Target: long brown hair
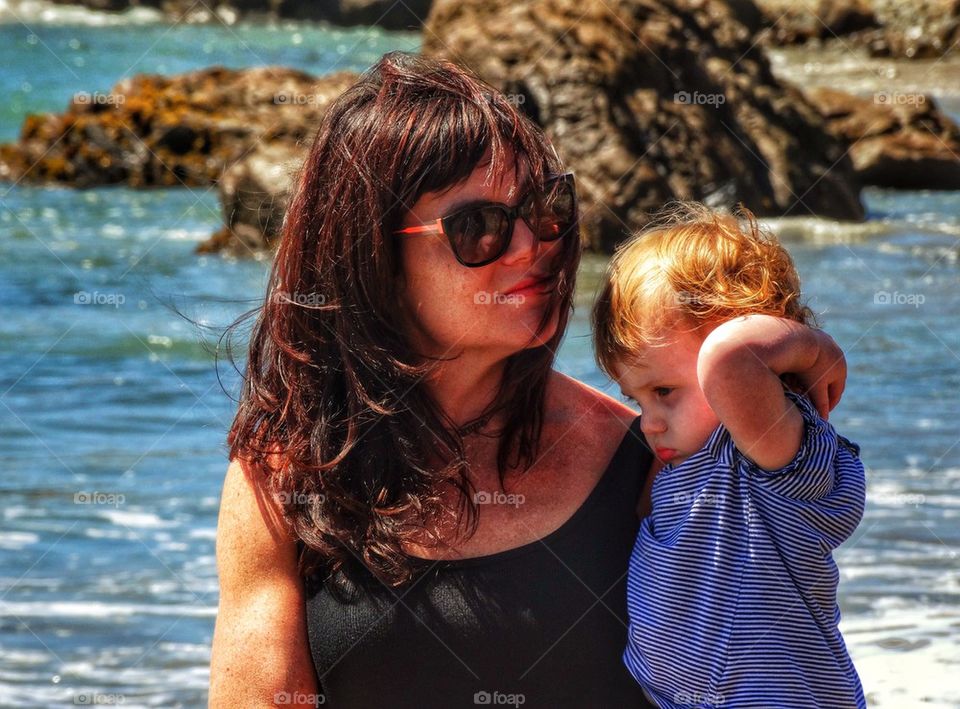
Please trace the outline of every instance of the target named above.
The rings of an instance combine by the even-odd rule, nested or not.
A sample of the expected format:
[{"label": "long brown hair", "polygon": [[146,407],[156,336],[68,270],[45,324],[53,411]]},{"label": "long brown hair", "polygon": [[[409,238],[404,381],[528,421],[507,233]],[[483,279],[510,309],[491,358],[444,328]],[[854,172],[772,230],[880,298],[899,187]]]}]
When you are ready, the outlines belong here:
[{"label": "long brown hair", "polygon": [[[398,52],[386,55],[328,108],[299,176],[284,222],[263,305],[253,328],[238,410],[228,436],[230,458],[242,457],[265,476],[292,532],[301,540],[300,571],[305,576],[321,570],[349,575],[363,568],[393,587],[413,579],[425,564],[404,552],[405,540],[439,539],[434,521],[452,514],[467,535],[476,529],[476,510],[460,433],[423,387],[424,377],[438,361],[413,350],[403,329],[398,295],[403,279],[397,239],[392,237],[407,210],[421,195],[462,183],[489,153],[489,173],[498,174],[511,162],[516,175],[524,164],[535,187],[562,168],[542,131],[496,90],[456,64]],[[497,460],[501,482],[509,468],[528,469],[535,459],[542,428],[546,384],[556,350],[568,323],[581,247],[578,233],[564,240],[555,265],[560,278],[540,327],[557,318],[557,330],[545,344],[521,350],[507,360],[499,392],[484,415],[499,414],[505,422],[499,437]],[[453,511],[440,501],[444,485],[454,485],[460,502]]]}]

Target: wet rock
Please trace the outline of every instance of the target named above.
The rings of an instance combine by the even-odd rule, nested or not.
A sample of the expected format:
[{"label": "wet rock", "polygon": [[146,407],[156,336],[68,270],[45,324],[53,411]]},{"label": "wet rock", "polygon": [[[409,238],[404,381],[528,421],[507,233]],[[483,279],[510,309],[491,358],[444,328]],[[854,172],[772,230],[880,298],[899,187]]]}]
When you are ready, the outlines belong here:
[{"label": "wet rock", "polygon": [[928,58],[937,57],[956,50],[960,40],[960,0],[913,0],[906,2],[899,0],[871,0],[882,29],[865,37],[871,55],[907,58]]},{"label": "wet rock", "polygon": [[755,0],[762,15],[764,28],[762,38],[764,42],[776,46],[804,43],[813,40],[827,40],[881,27],[869,0],[812,0],[798,4],[795,0]]},{"label": "wet rock", "polygon": [[857,177],[841,143],[826,131],[821,117],[798,90],[774,78],[763,50],[755,45],[752,31],[738,20],[732,5],[718,0],[544,0],[534,3],[513,3],[508,0],[436,0],[424,34],[424,53],[455,59],[473,68],[542,124],[568,165],[576,171],[583,205],[583,229],[589,246],[607,251],[648,220],[648,213],[672,199],[699,199],[727,205],[740,201],[760,215],[813,214],[840,219],[862,219]]},{"label": "wet rock", "polygon": [[850,145],[850,155],[862,183],[892,188],[960,190],[960,127],[937,107],[933,97],[924,94],[878,93],[870,97],[859,97],[829,88],[816,88],[807,92],[810,99],[826,121],[828,129],[839,139]]},{"label": "wet rock", "polygon": [[227,169],[217,186],[225,225],[208,240],[199,245],[198,252],[228,251],[240,255],[248,255],[271,247],[275,238],[280,234],[286,206],[289,200],[296,174],[306,156],[306,148],[290,141],[258,146],[253,152]]},{"label": "wet rock", "polygon": [[871,55],[900,58],[924,58],[937,57],[955,50],[960,42],[960,0],[812,0],[798,3],[793,0],[754,0],[762,15],[763,28],[758,36],[759,41],[774,46],[820,41],[836,43],[849,49],[866,48]]},{"label": "wet rock", "polygon": [[216,182],[227,167],[249,154],[260,142],[304,142],[312,137],[326,104],[354,81],[357,75],[344,72],[319,79],[301,71],[277,67],[261,67],[239,71],[215,67],[176,76],[139,75],[119,83],[107,94],[76,94],[64,114],[29,115],[24,121],[18,142],[0,146],[0,179],[30,183],[56,183],[79,187],[121,183],[133,187],[168,186],[203,186]]}]

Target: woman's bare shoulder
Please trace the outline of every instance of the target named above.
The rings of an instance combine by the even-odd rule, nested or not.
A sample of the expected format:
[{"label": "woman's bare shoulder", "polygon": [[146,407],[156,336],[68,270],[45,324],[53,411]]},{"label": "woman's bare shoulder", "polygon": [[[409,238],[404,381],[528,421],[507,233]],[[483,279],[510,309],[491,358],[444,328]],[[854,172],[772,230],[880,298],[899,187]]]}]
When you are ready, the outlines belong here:
[{"label": "woman's bare shoulder", "polygon": [[554,371],[548,391],[548,408],[552,408],[557,417],[565,419],[573,418],[593,430],[623,431],[630,426],[638,413],[620,401],[589,385],[565,374]]},{"label": "woman's bare shoulder", "polygon": [[[229,523],[235,519],[250,532],[255,530],[260,534],[256,541],[262,541],[265,547],[280,547],[293,545],[295,541],[286,527],[280,505],[272,494],[264,469],[242,458],[235,458],[230,461],[224,481],[221,499],[221,517],[228,516]],[[268,464],[272,466],[280,464],[275,454],[268,457]]]},{"label": "woman's bare shoulder", "polygon": [[551,384],[556,397],[557,405],[566,408],[574,408],[581,413],[589,413],[604,418],[610,418],[629,422],[637,417],[637,412],[622,402],[603,392],[581,381],[561,372],[553,371]]}]

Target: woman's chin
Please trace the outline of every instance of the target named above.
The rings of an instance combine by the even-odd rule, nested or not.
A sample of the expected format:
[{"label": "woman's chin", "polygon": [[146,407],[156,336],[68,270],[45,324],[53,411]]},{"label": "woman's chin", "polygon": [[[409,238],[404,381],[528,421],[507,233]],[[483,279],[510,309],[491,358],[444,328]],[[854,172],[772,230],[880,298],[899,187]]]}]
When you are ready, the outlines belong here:
[{"label": "woman's chin", "polygon": [[509,342],[515,346],[517,350],[530,349],[545,345],[555,336],[557,325],[556,320],[549,322],[538,334],[537,329],[540,324],[539,319],[530,318],[529,322],[524,317],[518,317],[516,322],[512,324]]}]

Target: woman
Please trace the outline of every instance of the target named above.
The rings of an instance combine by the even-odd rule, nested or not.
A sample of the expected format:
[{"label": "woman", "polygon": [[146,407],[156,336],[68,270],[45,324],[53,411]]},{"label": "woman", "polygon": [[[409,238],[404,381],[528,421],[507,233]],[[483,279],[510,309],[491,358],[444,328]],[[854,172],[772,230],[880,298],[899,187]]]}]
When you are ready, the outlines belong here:
[{"label": "woman", "polygon": [[492,88],[455,65],[397,53],[386,56],[329,108],[303,167],[273,266],[267,298],[254,329],[241,404],[229,436],[231,461],[224,484],[217,543],[221,593],[211,664],[210,706],[452,707],[497,704],[532,707],[648,707],[620,660],[626,635],[625,574],[654,460],[643,442],[638,415],[623,404],[551,369],[569,316],[580,249],[572,184],[541,131]]}]

